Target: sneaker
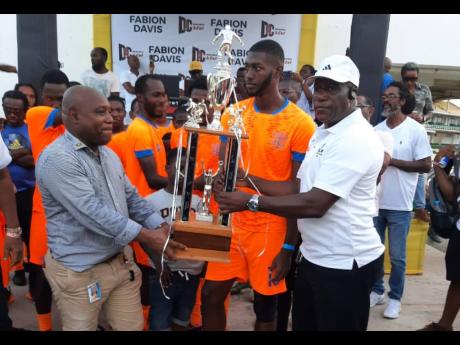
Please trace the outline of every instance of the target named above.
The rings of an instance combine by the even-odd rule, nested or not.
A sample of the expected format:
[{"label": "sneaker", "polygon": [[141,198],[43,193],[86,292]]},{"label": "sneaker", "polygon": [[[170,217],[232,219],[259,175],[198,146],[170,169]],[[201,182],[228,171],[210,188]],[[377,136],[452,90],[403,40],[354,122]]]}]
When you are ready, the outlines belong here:
[{"label": "sneaker", "polygon": [[398,318],[401,310],[401,303],[399,300],[391,299],[390,297],[387,308],[385,310],[383,315],[385,318],[394,319]]},{"label": "sneaker", "polygon": [[13,283],[17,286],[25,286],[27,283],[25,272],[24,270],[17,270],[14,275],[12,279]]},{"label": "sneaker", "polygon": [[381,294],[381,295],[373,291],[372,291],[370,295],[370,307],[374,307],[376,305],[381,305],[385,304],[385,298],[384,294]]},{"label": "sneaker", "polygon": [[438,323],[432,322],[423,328],[416,331],[453,331],[453,329],[452,327],[448,328],[446,328],[442,326]]}]

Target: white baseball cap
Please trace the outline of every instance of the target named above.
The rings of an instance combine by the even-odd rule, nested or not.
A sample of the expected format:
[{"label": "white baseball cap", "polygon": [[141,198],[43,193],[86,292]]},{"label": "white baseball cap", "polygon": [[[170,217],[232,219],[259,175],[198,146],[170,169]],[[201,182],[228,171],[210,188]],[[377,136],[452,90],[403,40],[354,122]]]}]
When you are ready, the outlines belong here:
[{"label": "white baseball cap", "polygon": [[359,83],[360,75],[359,71],[357,67],[354,63],[349,57],[342,55],[333,55],[323,59],[318,68],[316,74],[311,78],[322,77],[327,78],[335,81],[341,83],[350,82],[359,88]]}]

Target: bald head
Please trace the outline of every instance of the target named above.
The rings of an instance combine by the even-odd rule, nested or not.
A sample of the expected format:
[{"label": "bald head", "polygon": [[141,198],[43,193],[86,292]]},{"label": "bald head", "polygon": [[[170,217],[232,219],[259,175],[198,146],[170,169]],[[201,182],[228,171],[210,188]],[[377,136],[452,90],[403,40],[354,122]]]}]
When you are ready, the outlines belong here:
[{"label": "bald head", "polygon": [[77,85],[68,89],[64,94],[62,104],[62,109],[64,114],[67,115],[70,108],[78,108],[82,105],[86,103],[88,99],[100,98],[105,99],[103,95],[98,92],[94,89],[85,86]]},{"label": "bald head", "polygon": [[392,62],[390,58],[386,57],[384,59],[384,69],[386,73],[387,71],[387,73],[391,70],[392,66]]},{"label": "bald head", "polygon": [[78,85],[70,88],[65,92],[62,105],[63,115],[63,121],[66,129],[89,147],[94,148],[98,146],[107,144],[111,140],[113,119],[110,113],[110,105],[107,99],[97,91],[88,87]]}]

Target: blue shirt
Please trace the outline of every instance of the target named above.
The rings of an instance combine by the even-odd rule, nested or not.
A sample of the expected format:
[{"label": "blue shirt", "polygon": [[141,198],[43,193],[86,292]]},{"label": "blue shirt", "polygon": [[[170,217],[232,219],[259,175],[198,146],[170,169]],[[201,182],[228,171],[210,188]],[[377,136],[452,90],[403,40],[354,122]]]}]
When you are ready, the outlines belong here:
[{"label": "blue shirt", "polygon": [[138,235],[143,225],[152,230],[164,222],[162,218],[147,201],[140,197],[126,176],[120,161],[114,152],[105,146],[99,146],[97,154],[73,135],[66,131],[61,137],[57,139],[42,152],[37,163],[37,182],[41,192],[47,220],[47,238],[52,257],[66,267],[74,271],[82,272],[110,258],[118,253]]},{"label": "blue shirt", "polygon": [[[7,124],[1,133],[3,140],[8,149],[12,151],[25,148],[31,150],[31,146],[28,132],[28,128],[26,124],[21,125],[23,126],[14,127]],[[13,162],[12,161],[8,166],[9,173],[16,188],[18,193],[28,189],[34,188],[35,184],[35,177],[34,168],[25,168]]]}]

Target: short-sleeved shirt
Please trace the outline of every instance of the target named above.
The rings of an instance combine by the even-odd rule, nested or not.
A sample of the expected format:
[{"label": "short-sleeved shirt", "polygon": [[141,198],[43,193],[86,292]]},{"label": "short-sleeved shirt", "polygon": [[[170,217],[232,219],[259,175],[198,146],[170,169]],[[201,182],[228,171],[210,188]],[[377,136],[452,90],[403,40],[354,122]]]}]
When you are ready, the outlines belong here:
[{"label": "short-sleeved shirt", "polygon": [[124,88],[123,84],[127,82],[128,82],[134,87],[137,80],[140,76],[144,75],[145,74],[139,71],[139,72],[138,76],[133,73],[128,69],[129,70],[123,71],[120,75],[121,93],[121,97],[125,98],[125,106],[127,110],[131,109],[131,105],[132,101],[136,98],[136,95],[130,93]]},{"label": "short-sleeved shirt", "polygon": [[6,146],[3,141],[0,141],[0,170],[5,168],[9,165],[12,160],[12,159]]},{"label": "short-sleeved shirt", "polygon": [[[404,121],[396,127],[392,129],[387,126],[387,120],[383,121],[375,127],[376,130],[390,132],[393,137],[393,153],[392,158],[407,161],[413,161],[431,157],[432,151],[425,127],[408,116]],[[412,211],[413,207],[413,200],[418,179],[418,173],[404,171],[393,166],[389,166],[386,170],[381,179],[381,191],[379,203],[380,209],[407,211]]]},{"label": "short-sleeved shirt", "polygon": [[[290,181],[292,176],[293,161],[302,162],[311,137],[316,129],[316,125],[312,119],[296,105],[285,98],[285,103],[272,114],[262,113],[254,102],[255,98],[251,97],[238,103],[238,107],[246,107],[243,113],[244,126],[250,139],[242,141],[241,150],[245,169],[249,168],[249,174],[270,181]],[[233,214],[232,223],[240,229],[255,232],[286,232],[286,218],[260,212],[243,211]],[[227,111],[222,117],[221,122],[224,128],[228,128],[229,116]],[[256,194],[256,190],[249,188],[241,188],[241,190],[251,193]],[[227,141],[223,136],[220,140]]]},{"label": "short-sleeved shirt", "polygon": [[108,147],[114,151],[119,158],[124,168],[126,164],[124,155],[126,142],[126,131],[122,131],[113,135],[111,140],[107,145]]},{"label": "short-sleeved shirt", "polygon": [[[153,207],[155,211],[159,213],[163,218],[169,225],[171,222],[172,205],[173,199],[173,194],[169,193],[165,189],[161,189],[145,198]],[[181,271],[196,275],[200,274],[205,262],[193,260],[175,260],[173,261],[168,261],[168,266],[171,271]],[[199,205],[202,200],[193,194],[191,202],[191,206],[192,210],[197,211]],[[175,199],[177,210],[181,210],[181,196],[177,195]],[[154,263],[151,262],[152,266],[155,267]]]},{"label": "short-sleeved shirt", "polygon": [[154,123],[142,115],[138,115],[129,126],[126,132],[126,140],[124,156],[125,158],[125,171],[132,184],[137,188],[140,195],[144,197],[154,192],[148,184],[139,161],[140,158],[151,157],[155,160],[157,172],[158,175],[166,177],[166,152],[161,138]]},{"label": "short-sleeved shirt", "polygon": [[[26,149],[31,150],[30,140],[28,132],[27,123],[17,127],[6,125],[1,133],[3,140],[10,151],[13,151],[19,149]],[[35,185],[35,175],[34,168],[26,168],[13,162],[9,164],[8,169],[13,182],[15,185],[17,192],[21,192],[34,187]]]},{"label": "short-sleeved shirt", "polygon": [[91,69],[84,71],[81,77],[81,83],[85,86],[92,88],[96,90],[106,97],[109,97],[111,93],[116,92],[120,92],[120,83],[117,76],[111,71],[104,73],[100,74]]},{"label": "short-sleeved shirt", "polygon": [[351,270],[355,260],[360,268],[376,259],[383,253],[384,248],[373,224],[373,216],[375,209],[376,182],[383,163],[384,149],[377,135],[370,124],[363,117],[360,110],[357,110],[330,128],[319,127],[310,141],[309,150],[296,176],[301,180],[300,189],[301,193],[309,192],[314,187],[335,195],[339,198],[326,212],[321,218],[310,218],[298,219],[298,227],[302,237],[302,242],[300,248],[303,256],[309,261],[317,265],[334,269]]},{"label": "short-sleeved shirt", "polygon": [[416,105],[415,106],[414,111],[422,115],[424,115],[428,113],[433,111],[433,106],[432,97],[430,89],[427,85],[423,84],[417,82],[415,87],[414,96],[416,101]]}]

